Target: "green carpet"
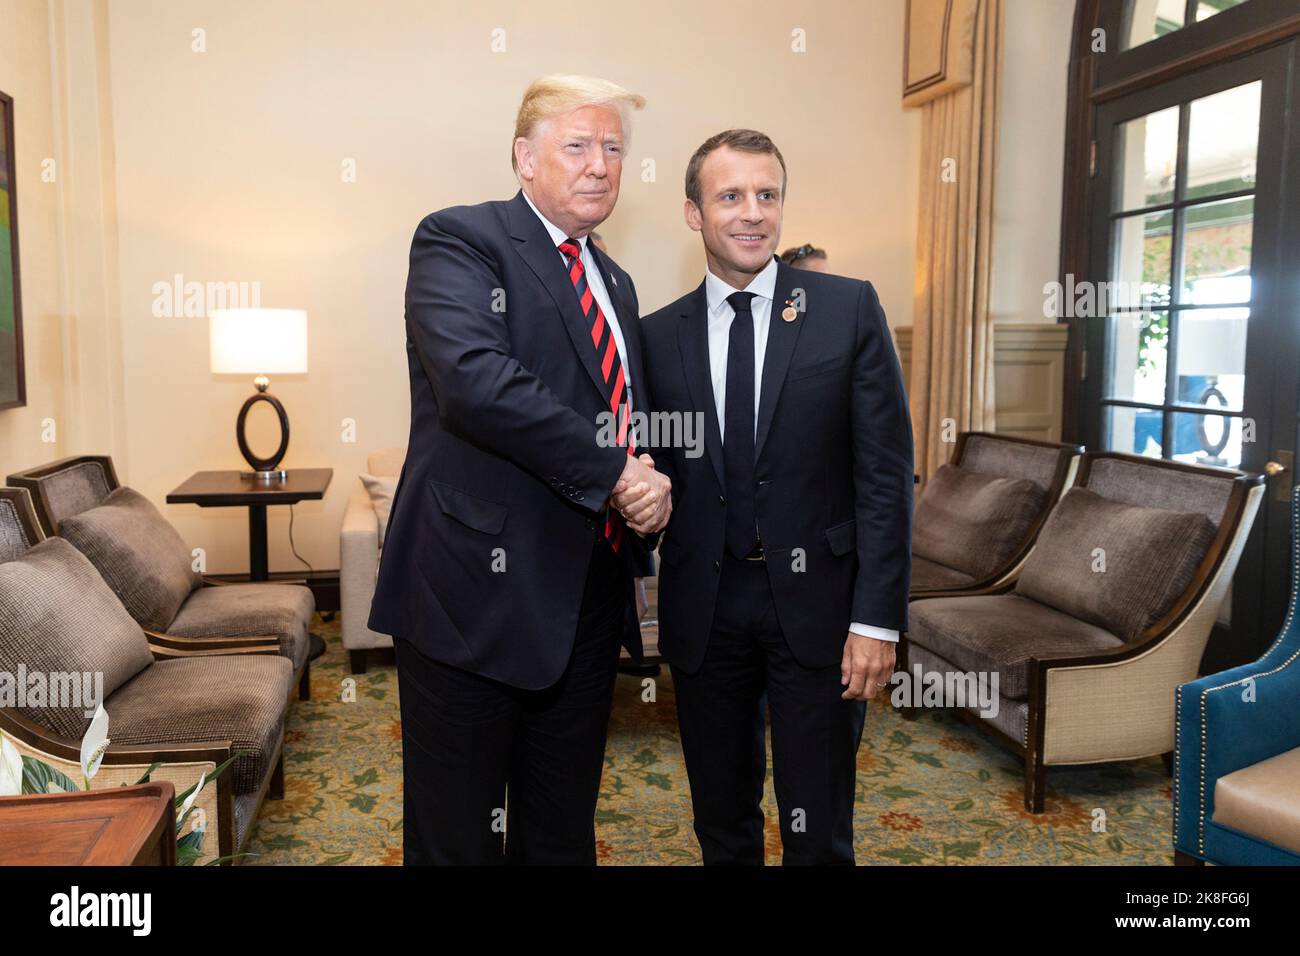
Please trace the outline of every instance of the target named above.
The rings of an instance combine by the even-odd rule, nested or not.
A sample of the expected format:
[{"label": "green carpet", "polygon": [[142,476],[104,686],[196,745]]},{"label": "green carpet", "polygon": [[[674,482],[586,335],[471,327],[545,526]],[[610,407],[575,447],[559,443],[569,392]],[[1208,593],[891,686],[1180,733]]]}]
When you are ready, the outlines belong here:
[{"label": "green carpet", "polygon": [[[889,708],[870,704],[858,762],[855,844],[859,864],[1171,864],[1171,782],[1158,758],[1094,768],[1049,769],[1046,813],[1033,817],[1024,811],[1020,760],[954,717],[933,711],[910,723]],[[402,790],[401,740],[396,671],[391,664],[375,664],[351,686],[337,618],[332,622],[315,621],[314,629],[325,637],[328,650],[312,667],[312,701],[293,701],[285,734],[285,799],[265,802],[246,851],[257,855],[244,864],[401,864]],[[655,702],[644,702],[641,679],[623,675],[618,678],[597,819],[598,857],[601,864],[697,864],[700,856],[691,826],[689,792],[677,734],[672,684],[665,668],[655,684]],[[770,778],[765,801],[768,863],[780,863],[780,842]]]}]

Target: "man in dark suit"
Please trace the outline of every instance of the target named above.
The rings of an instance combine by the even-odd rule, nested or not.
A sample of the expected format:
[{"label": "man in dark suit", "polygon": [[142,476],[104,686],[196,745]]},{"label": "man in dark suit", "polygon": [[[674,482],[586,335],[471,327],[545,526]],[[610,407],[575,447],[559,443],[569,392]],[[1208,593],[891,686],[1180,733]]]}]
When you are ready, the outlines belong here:
[{"label": "man in dark suit", "polygon": [[[404,767],[405,863],[595,863],[594,818],[613,686],[634,570],[645,566],[643,533],[662,527],[671,506],[667,480],[639,455],[627,424],[642,405],[643,374],[635,288],[630,277],[586,238],[614,210],[630,112],[645,101],[608,81],[559,75],[534,82],[521,101],[511,157],[522,189],[512,200],[444,209],[425,218],[414,233],[405,299],[412,418],[408,450],[392,509],[368,626],[394,636],[401,701]],[[607,503],[617,486],[624,504],[635,498],[638,520],[630,521]],[[616,441],[604,440],[609,422],[617,423]]]},{"label": "man in dark suit", "polygon": [[753,130],[730,130],[706,140],[689,163],[686,179],[685,219],[703,238],[708,271],[700,287],[642,321],[653,414],[703,415],[706,455],[691,456],[678,449],[656,451],[657,466],[671,478],[674,511],[660,541],[659,646],[671,667],[699,842],[705,863],[763,863],[762,795],[766,763],[762,704],[765,694],[771,719],[775,785],[785,863],[852,863],[856,759],[866,705],[889,682],[899,633],[907,628],[913,469],[911,426],[899,366],[876,293],[868,282],[793,269],[773,258],[780,236],[786,180],[785,162],[771,139]]}]

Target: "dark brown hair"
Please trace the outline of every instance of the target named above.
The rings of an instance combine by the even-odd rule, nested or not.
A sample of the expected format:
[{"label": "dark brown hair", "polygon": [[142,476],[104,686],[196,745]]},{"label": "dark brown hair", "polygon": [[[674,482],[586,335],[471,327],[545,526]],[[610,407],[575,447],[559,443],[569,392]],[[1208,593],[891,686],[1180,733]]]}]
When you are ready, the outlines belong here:
[{"label": "dark brown hair", "polygon": [[782,153],[768,136],[758,131],[747,129],[729,129],[710,137],[695,151],[688,164],[685,177],[685,195],[698,206],[701,202],[699,174],[704,160],[712,152],[721,147],[727,147],[743,152],[771,154],[776,157],[782,168],[782,200],[784,200],[788,176]]},{"label": "dark brown hair", "polygon": [[798,247],[791,247],[780,254],[779,258],[787,264],[792,265],[796,262],[806,258],[813,259],[827,259],[827,252],[810,244],[806,244]]}]

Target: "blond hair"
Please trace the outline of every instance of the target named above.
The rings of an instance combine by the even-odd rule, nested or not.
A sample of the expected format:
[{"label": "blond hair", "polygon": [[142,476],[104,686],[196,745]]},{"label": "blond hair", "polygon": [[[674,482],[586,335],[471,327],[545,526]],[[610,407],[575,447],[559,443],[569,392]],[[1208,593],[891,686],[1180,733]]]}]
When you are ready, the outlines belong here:
[{"label": "blond hair", "polygon": [[525,92],[518,111],[511,149],[512,168],[518,171],[514,153],[514,143],[520,138],[531,140],[545,121],[587,106],[605,106],[616,110],[620,114],[625,140],[630,139],[630,111],[645,107],[645,98],[609,81],[595,77],[556,74],[543,77],[533,82]]}]

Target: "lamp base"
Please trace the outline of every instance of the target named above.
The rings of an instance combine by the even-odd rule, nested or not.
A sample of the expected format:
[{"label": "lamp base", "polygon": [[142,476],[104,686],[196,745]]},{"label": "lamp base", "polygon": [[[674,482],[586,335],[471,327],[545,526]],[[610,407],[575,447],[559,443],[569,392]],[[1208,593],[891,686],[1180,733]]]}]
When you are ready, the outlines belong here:
[{"label": "lamp base", "polygon": [[283,481],[287,480],[287,470],[281,469],[273,470],[261,470],[240,472],[240,477],[243,479],[266,481]]}]

